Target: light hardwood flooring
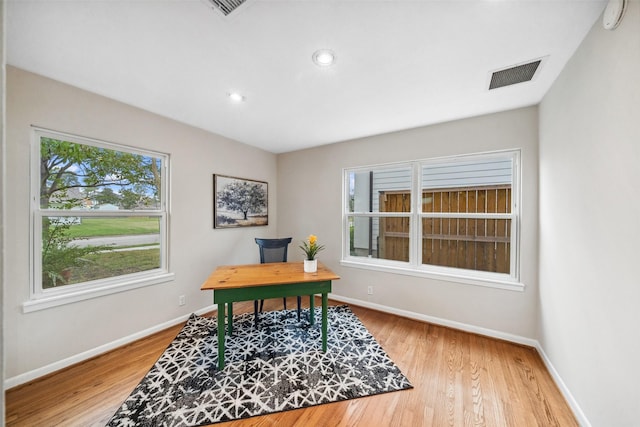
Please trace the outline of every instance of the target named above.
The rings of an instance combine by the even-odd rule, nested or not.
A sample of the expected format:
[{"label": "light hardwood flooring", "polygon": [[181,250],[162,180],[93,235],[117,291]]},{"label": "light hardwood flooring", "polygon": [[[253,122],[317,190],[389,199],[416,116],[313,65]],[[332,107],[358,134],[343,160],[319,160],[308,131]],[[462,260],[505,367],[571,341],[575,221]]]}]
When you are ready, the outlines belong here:
[{"label": "light hardwood flooring", "polygon": [[[393,426],[403,427],[424,426],[578,426],[577,422],[535,349],[490,338],[400,317],[356,306],[350,307],[411,382],[413,389],[218,424],[226,426]],[[150,368],[179,331],[181,324],[123,347],[6,392],[6,425],[11,426],[103,426]],[[265,311],[282,309],[282,299],[265,300]],[[235,314],[253,310],[253,302],[233,304]],[[295,299],[289,299],[288,308],[294,307]]]}]

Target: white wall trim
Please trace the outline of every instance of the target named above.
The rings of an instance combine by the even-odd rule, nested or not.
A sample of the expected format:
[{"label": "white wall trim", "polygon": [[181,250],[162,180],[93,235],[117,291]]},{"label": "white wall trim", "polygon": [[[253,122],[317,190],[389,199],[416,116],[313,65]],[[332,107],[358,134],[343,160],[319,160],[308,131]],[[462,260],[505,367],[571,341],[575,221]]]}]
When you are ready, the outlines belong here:
[{"label": "white wall trim", "polygon": [[160,284],[175,280],[175,273],[164,272],[166,273],[140,274],[123,282],[122,278],[118,278],[114,281],[110,279],[106,281],[108,283],[100,283],[95,286],[89,285],[83,285],[71,293],[60,288],[63,292],[31,299],[22,303],[23,313],[27,313],[59,306],[126,291],[148,286]]},{"label": "white wall trim", "polygon": [[538,352],[550,374],[563,396],[565,398],[578,422],[581,427],[591,427],[591,424],[568,388],[548,357],[538,340],[511,334],[454,321],[399,309],[374,303],[333,294],[328,294],[331,299],[399,316],[465,331],[503,340],[535,348]]},{"label": "white wall trim", "polygon": [[[5,390],[24,384],[28,382],[89,359],[148,336],[186,321],[192,313],[190,313],[162,323],[147,329],[122,338],[67,358],[39,368],[4,380],[3,384]],[[217,309],[217,305],[214,304],[196,311],[195,314],[200,315]]]},{"label": "white wall trim", "polygon": [[[494,278],[481,278],[482,272],[478,272],[476,277],[469,275],[447,273],[435,271],[436,266],[430,266],[431,270],[427,270],[420,268],[416,268],[391,265],[388,260],[372,259],[363,260],[351,256],[340,261],[341,265],[346,267],[363,269],[417,277],[448,281],[468,285],[473,285],[506,290],[524,292],[526,285],[518,281],[502,280]],[[445,267],[450,270],[454,270],[453,268]]]},{"label": "white wall trim", "polygon": [[334,300],[352,304],[363,307],[412,319],[426,322],[487,336],[537,348],[538,343],[537,340],[490,329],[480,327],[463,323],[417,313],[378,304],[333,294],[329,294],[329,298]]},{"label": "white wall trim", "polygon": [[553,365],[539,342],[536,342],[536,349],[540,355],[544,363],[551,375],[554,381],[567,401],[573,412],[578,422],[581,427],[593,427],[579,405],[566,385]]}]

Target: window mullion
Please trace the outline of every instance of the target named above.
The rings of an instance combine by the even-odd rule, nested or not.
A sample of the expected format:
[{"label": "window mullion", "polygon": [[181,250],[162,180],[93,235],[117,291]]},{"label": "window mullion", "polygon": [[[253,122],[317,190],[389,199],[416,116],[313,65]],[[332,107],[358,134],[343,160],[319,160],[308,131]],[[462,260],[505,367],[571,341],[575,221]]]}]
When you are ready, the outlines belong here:
[{"label": "window mullion", "polygon": [[409,217],[414,213],[410,212],[349,212],[345,214],[349,216],[360,217],[375,217],[373,218],[383,217],[398,218]]},{"label": "window mullion", "polygon": [[412,188],[412,192],[411,196],[413,201],[412,206],[412,210],[410,230],[410,246],[411,250],[410,255],[410,263],[414,268],[418,268],[420,266],[422,258],[422,221],[419,214],[422,210],[422,201],[421,180],[420,173],[421,167],[419,162],[414,162],[413,165]]},{"label": "window mullion", "polygon": [[150,217],[148,216],[157,217],[161,216],[165,213],[162,211],[139,211],[113,210],[67,210],[45,209],[39,209],[38,211],[40,215],[48,217]]},{"label": "window mullion", "polygon": [[428,213],[420,213],[419,215],[424,218],[442,218],[465,219],[514,219],[517,215],[514,213],[460,213],[438,212],[430,212]]}]

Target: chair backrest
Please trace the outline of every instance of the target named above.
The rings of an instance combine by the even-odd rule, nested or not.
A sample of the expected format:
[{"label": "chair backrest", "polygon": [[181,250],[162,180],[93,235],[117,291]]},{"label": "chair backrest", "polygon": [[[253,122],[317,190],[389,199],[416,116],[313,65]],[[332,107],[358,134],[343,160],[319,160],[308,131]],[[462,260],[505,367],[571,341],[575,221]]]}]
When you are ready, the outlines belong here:
[{"label": "chair backrest", "polygon": [[260,253],[260,263],[287,262],[287,253],[288,245],[292,240],[291,236],[290,238],[268,239],[254,238],[259,247]]}]

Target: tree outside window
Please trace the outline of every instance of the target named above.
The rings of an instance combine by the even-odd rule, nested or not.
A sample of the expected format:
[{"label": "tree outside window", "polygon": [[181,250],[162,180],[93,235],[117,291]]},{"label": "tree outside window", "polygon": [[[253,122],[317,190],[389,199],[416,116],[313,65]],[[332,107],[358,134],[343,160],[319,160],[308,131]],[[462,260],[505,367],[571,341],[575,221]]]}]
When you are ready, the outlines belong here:
[{"label": "tree outside window", "polygon": [[89,284],[111,279],[156,271],[166,271],[165,245],[163,241],[166,225],[166,218],[162,172],[165,168],[166,156],[158,153],[148,153],[99,141],[46,131],[36,130],[38,161],[38,186],[39,204],[35,208],[35,245],[37,267],[33,293],[37,295],[50,290],[73,285]]}]

